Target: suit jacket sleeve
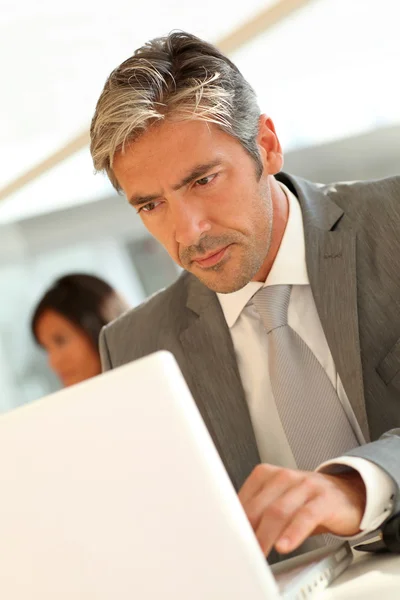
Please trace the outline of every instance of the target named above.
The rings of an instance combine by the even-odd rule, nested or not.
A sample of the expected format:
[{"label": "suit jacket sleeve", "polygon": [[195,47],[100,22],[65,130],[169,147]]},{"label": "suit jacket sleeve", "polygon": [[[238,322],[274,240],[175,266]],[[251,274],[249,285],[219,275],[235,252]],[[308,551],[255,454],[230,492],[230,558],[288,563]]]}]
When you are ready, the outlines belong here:
[{"label": "suit jacket sleeve", "polygon": [[385,471],[392,479],[396,486],[396,496],[392,513],[393,514],[400,512],[400,495],[399,491],[400,485],[400,427],[387,432],[378,440],[356,448],[344,454],[350,456],[360,457],[370,461]]}]

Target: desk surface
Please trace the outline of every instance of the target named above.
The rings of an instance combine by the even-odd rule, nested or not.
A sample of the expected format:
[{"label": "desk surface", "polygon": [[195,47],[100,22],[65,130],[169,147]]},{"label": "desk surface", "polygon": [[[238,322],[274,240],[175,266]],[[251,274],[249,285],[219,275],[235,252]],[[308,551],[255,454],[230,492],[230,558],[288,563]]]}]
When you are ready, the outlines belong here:
[{"label": "desk surface", "polygon": [[400,596],[400,555],[390,554],[383,554],[373,555],[355,552],[354,562],[350,566],[321,596],[321,600],[378,600],[399,600]]}]

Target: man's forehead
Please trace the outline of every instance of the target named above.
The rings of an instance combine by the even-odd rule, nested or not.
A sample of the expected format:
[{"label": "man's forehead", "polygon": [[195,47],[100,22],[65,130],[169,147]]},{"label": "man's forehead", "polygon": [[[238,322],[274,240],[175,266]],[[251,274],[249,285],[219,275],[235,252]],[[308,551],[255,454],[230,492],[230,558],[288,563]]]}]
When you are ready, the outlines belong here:
[{"label": "man's forehead", "polygon": [[164,123],[145,132],[136,140],[126,143],[124,149],[115,153],[113,164],[113,169],[117,177],[125,174],[129,171],[133,173],[137,172],[141,177],[147,174],[153,178],[158,171],[167,170],[176,177],[185,176],[189,170],[194,169],[198,165],[220,159],[222,162],[224,153],[222,140],[218,134],[219,130],[215,131],[209,123],[197,121],[189,121],[177,123]]}]

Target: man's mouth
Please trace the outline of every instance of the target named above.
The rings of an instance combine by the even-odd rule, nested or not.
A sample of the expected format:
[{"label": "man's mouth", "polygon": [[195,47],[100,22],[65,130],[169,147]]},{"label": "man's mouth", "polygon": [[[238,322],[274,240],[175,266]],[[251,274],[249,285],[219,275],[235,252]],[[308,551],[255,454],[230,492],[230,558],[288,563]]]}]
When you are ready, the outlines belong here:
[{"label": "man's mouth", "polygon": [[205,256],[192,259],[192,263],[193,262],[201,268],[206,268],[214,266],[224,257],[225,253],[229,246],[229,245],[217,251],[213,251]]}]

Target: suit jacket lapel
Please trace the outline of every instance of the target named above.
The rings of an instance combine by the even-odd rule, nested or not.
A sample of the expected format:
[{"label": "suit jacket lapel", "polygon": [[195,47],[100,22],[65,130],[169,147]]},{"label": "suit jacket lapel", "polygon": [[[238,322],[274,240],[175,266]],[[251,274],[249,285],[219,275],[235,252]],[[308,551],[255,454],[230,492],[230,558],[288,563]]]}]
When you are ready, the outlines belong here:
[{"label": "suit jacket lapel", "polygon": [[216,294],[208,289],[191,275],[188,279],[188,288],[187,307],[190,312],[188,326],[181,333],[180,337],[188,367],[184,374],[200,411],[234,485],[237,490],[260,460],[243,388],[238,369],[231,336],[227,326]]},{"label": "suit jacket lapel", "polygon": [[[343,210],[334,203],[314,185],[299,179],[283,177],[283,182],[294,188],[302,208],[305,236],[307,268],[311,286],[319,315],[340,378],[364,436],[369,441],[369,431],[365,406],[359,337],[357,303],[356,252],[356,234],[346,222]],[[331,230],[340,222],[340,226],[335,231]]]}]

